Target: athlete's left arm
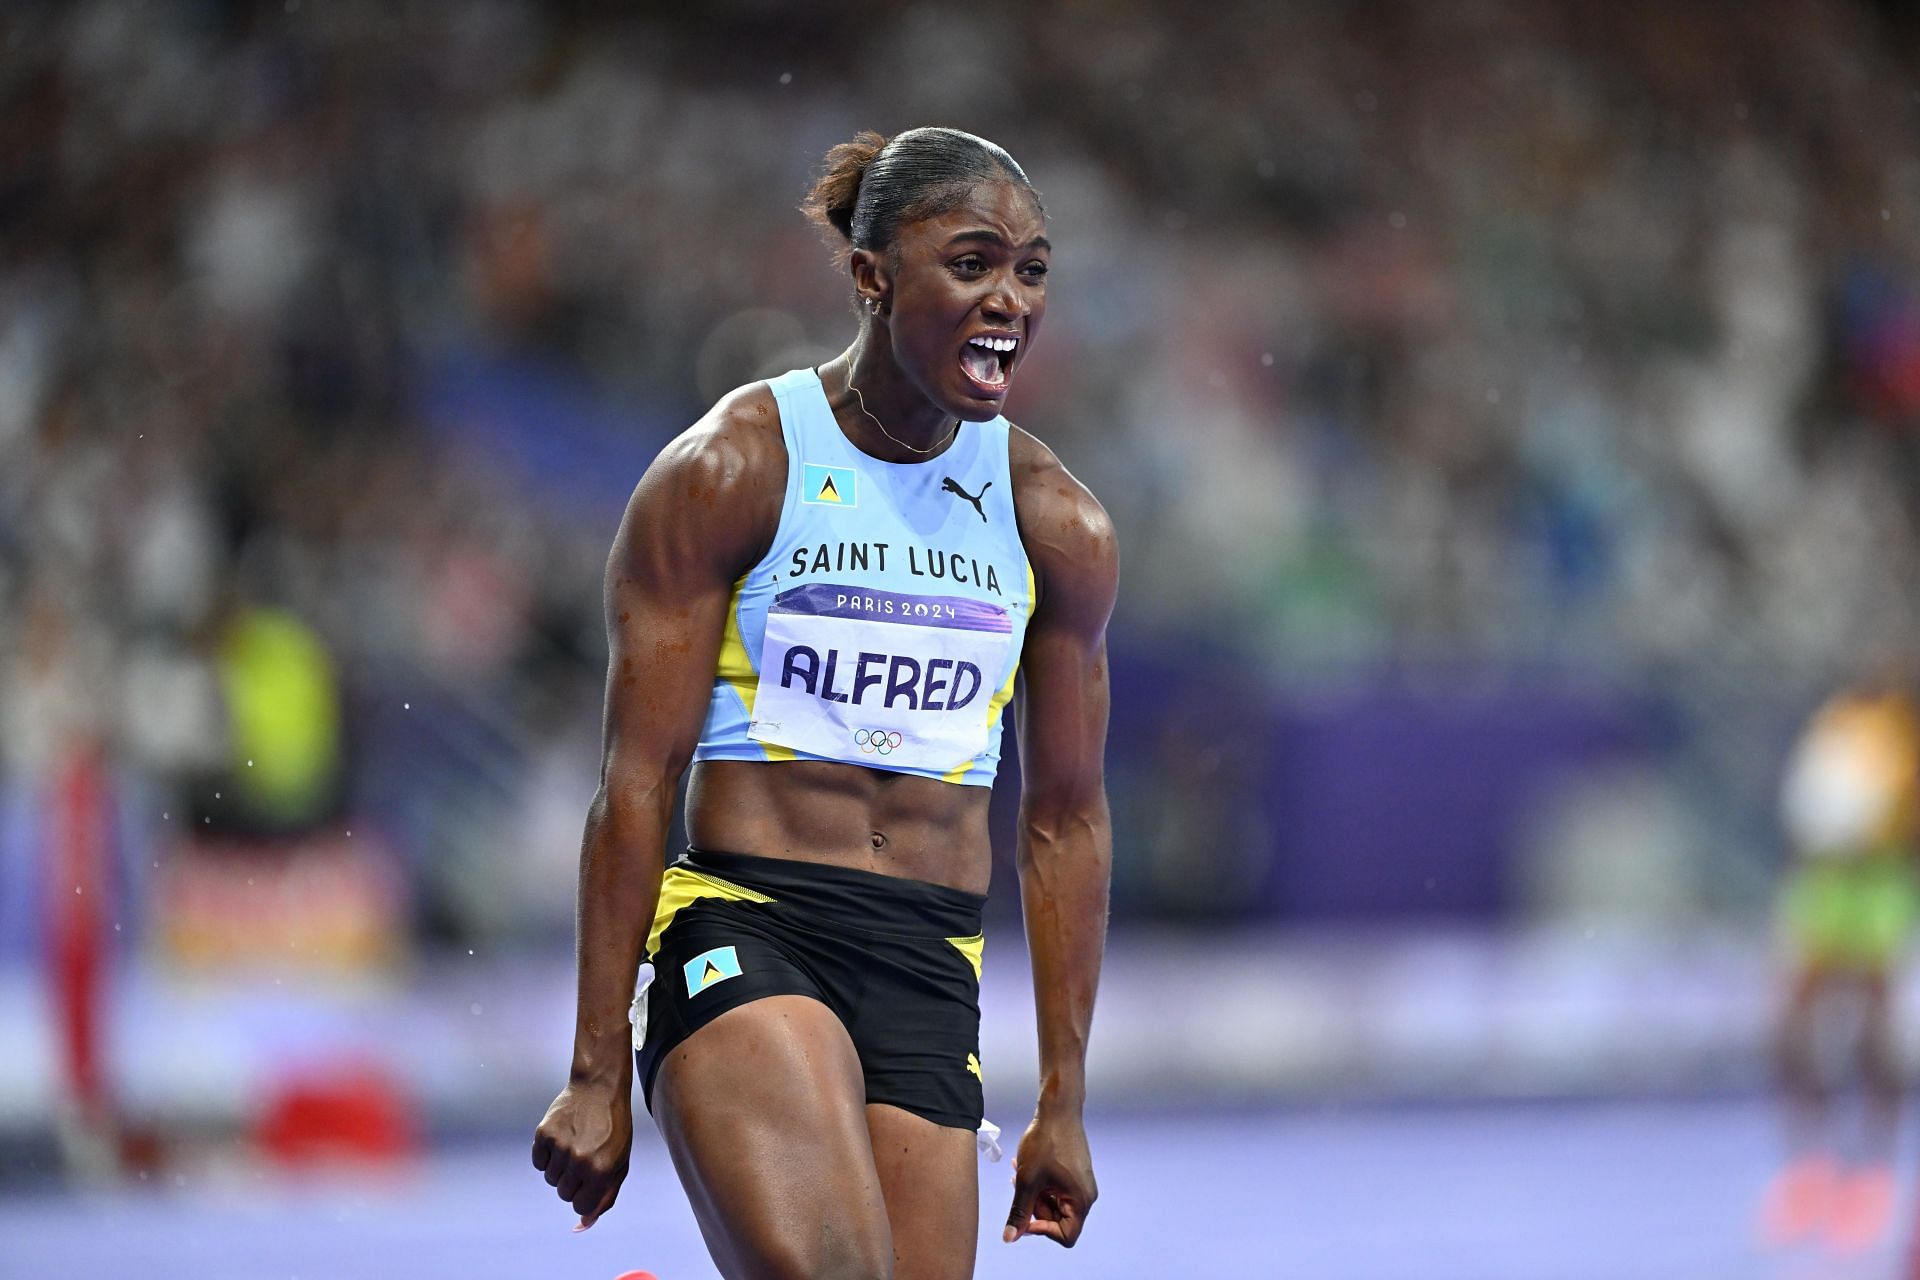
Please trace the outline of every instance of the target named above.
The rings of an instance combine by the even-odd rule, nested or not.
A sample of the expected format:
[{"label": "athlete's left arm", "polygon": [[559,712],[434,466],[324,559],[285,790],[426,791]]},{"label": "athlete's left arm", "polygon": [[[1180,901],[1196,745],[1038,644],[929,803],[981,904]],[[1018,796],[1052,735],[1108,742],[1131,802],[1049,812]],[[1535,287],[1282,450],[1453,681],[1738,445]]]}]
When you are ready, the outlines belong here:
[{"label": "athlete's left arm", "polygon": [[1021,1140],[1015,1162],[1015,1194],[1005,1240],[1036,1233],[1072,1247],[1097,1194],[1084,1127],[1085,1055],[1106,929],[1112,834],[1104,782],[1104,751],[1109,705],[1105,632],[1117,593],[1118,561],[1114,527],[1098,501],[1036,440],[1015,438],[1015,493],[1023,542],[1034,568],[1039,595],[1025,636],[1016,709],[1023,782],[1016,854],[1037,1006],[1041,1077],[1035,1117]]}]

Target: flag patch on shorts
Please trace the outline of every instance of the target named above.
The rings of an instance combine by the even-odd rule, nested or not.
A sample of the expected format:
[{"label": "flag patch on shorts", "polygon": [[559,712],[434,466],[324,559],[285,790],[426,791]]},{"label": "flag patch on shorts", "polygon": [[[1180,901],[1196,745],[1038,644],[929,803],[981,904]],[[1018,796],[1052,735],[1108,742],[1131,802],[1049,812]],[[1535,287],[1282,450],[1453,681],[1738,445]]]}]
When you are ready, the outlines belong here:
[{"label": "flag patch on shorts", "polygon": [[742,971],[735,947],[730,945],[709,950],[687,962],[683,968],[688,995],[692,996],[725,979],[740,976]]}]

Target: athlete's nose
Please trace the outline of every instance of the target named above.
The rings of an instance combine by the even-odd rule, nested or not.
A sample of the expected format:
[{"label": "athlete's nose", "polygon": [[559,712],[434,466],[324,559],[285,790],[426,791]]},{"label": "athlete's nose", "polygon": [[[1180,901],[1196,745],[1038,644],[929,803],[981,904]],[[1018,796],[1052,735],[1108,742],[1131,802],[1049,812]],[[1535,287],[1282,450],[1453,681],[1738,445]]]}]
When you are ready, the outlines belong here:
[{"label": "athlete's nose", "polygon": [[1024,319],[1031,310],[1019,289],[1007,277],[1000,277],[981,305],[983,317],[992,322],[1011,323]]}]

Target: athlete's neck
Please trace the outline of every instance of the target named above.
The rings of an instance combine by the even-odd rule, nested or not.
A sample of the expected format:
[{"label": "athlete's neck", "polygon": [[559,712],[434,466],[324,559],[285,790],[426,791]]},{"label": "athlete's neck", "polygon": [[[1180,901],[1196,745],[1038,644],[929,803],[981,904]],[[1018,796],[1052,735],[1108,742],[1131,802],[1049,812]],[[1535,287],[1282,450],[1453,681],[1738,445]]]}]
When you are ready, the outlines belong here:
[{"label": "athlete's neck", "polygon": [[823,386],[841,429],[857,447],[871,456],[891,462],[921,462],[952,438],[958,422],[932,402],[908,379],[893,358],[885,331],[866,327],[851,347],[821,369]]}]

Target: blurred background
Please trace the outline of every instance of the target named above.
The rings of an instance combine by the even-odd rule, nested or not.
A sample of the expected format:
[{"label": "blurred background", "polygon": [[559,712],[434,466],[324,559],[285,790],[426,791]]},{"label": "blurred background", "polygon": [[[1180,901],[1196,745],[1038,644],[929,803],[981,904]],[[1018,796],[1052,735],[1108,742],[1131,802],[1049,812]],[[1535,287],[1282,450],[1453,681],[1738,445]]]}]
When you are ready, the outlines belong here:
[{"label": "blurred background", "polygon": [[[0,1273],[323,1276],[387,1260],[416,1274],[712,1274],[648,1125],[621,1210],[578,1239],[523,1151],[568,1062],[574,865],[600,749],[600,570],[625,497],[654,453],[730,387],[836,354],[856,328],[846,284],[796,207],[824,150],[861,129],[951,123],[1005,144],[1038,185],[1056,242],[1049,318],[1010,407],[1104,500],[1121,530],[1125,580],[1113,631],[1114,924],[1091,1067],[1104,1212],[1073,1256],[984,1245],[980,1274],[1612,1277],[1895,1274],[1906,1249],[1906,1202],[1870,1244],[1765,1248],[1755,1221],[1788,1147],[1769,1052],[1785,977],[1775,899],[1795,856],[1780,797],[1797,736],[1835,691],[1912,675],[1920,602],[1920,21],[1897,3],[1127,3],[787,6],[98,0],[6,8],[0,42]],[[1016,1131],[1032,1099],[1033,1037],[1004,785],[984,998],[990,1116]],[[984,1221],[1001,1219],[1002,1168],[983,1172]]]}]

